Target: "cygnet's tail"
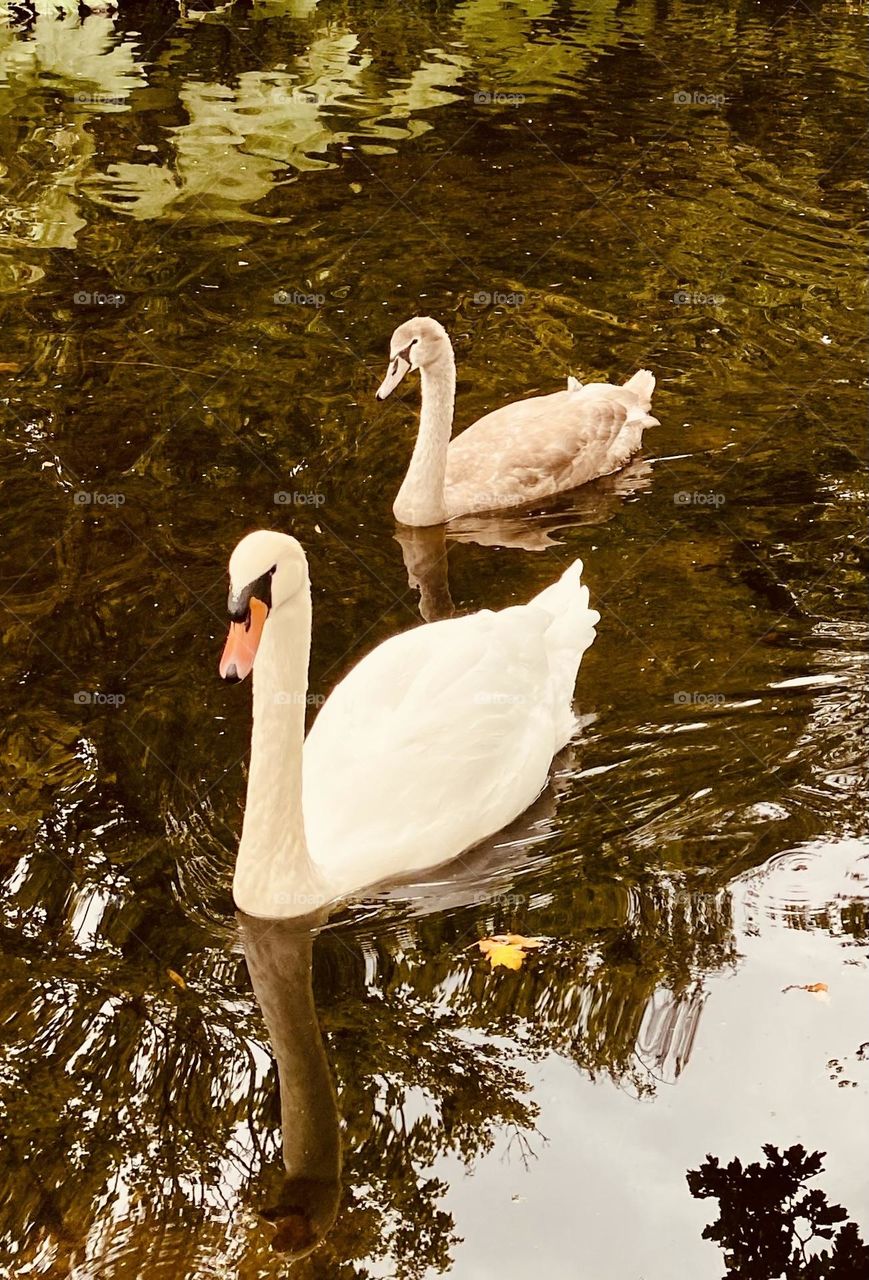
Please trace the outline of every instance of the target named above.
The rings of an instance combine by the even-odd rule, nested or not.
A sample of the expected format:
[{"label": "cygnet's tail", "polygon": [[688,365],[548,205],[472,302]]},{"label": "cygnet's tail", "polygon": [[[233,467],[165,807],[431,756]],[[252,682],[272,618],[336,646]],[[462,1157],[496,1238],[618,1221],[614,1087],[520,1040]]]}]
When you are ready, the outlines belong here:
[{"label": "cygnet's tail", "polygon": [[651,401],[656,383],[655,377],[649,370],[641,369],[623,384],[623,388],[633,393],[637,398],[643,412],[648,413],[651,407]]}]

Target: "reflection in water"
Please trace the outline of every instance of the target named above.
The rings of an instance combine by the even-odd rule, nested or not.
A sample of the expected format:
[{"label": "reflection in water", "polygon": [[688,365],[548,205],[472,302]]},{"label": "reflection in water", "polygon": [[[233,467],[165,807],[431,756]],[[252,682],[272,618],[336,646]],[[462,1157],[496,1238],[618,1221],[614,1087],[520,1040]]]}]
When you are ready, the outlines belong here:
[{"label": "reflection in water", "polygon": [[869,935],[869,846],[865,841],[846,837],[838,840],[820,839],[777,854],[762,866],[746,874],[740,881],[750,926],[759,930],[768,921],[780,922],[797,929],[823,928],[847,941],[864,942]]},{"label": "reflection in water", "polygon": [[[506,1026],[524,1024],[522,1055],[532,1060],[558,1046],[593,1074],[604,1072],[637,1096],[652,1097],[659,1083],[673,1083],[688,1063],[705,997],[699,986],[669,988],[654,950],[668,926],[676,932],[679,907],[671,901],[666,926],[658,915],[647,916],[645,939],[629,900],[630,921],[601,955],[578,939],[563,939],[519,977],[495,991],[476,950],[420,961],[401,918],[387,953],[368,926],[362,926],[361,949],[344,922],[322,934],[324,977],[343,994],[321,1014],[331,1037],[341,1095],[339,1108],[315,1008],[312,984],[312,948],[327,916],[305,922],[256,919],[239,914],[245,958],[278,1069],[284,1177],[271,1191],[272,1205],[260,1215],[277,1228],[271,1247],[301,1257],[334,1235],[326,1252],[337,1261],[360,1254],[356,1213],[361,1189],[376,1176],[370,1162],[389,1159],[390,1197],[399,1193],[395,1178],[418,1180],[417,1194],[434,1199],[443,1188],[414,1172],[455,1146],[469,1164],[492,1145],[498,1124],[513,1129],[522,1149],[533,1150],[539,1141],[522,1063],[503,1042]],[[434,880],[411,891],[432,905],[455,900],[455,889]],[[435,1213],[439,1231],[429,1244],[439,1252],[449,1240],[449,1217]],[[340,1111],[343,1115],[349,1146],[342,1198]],[[360,987],[357,964],[361,956],[379,972]],[[430,1113],[420,1112],[421,1091],[429,1098]],[[493,903],[510,899],[508,894],[489,893]],[[601,917],[613,921],[613,898]],[[730,940],[722,934],[717,940],[726,950]],[[445,1004],[441,993],[449,986],[452,994]]]},{"label": "reflection in water", "polygon": [[[98,149],[89,125],[95,116],[128,111],[131,92],[146,85],[134,40],[119,37],[109,16],[94,13],[81,20],[76,6],[58,7],[52,11],[39,12],[27,32],[27,41],[18,39],[0,17],[0,118],[7,117],[6,136],[16,128],[27,160],[22,173],[15,175],[4,195],[4,212],[0,221],[0,244],[20,250],[75,248],[79,231],[85,226],[78,193],[91,169]],[[17,267],[14,258],[0,277],[0,291],[43,275],[38,264]],[[44,105],[45,121],[39,130],[25,130],[20,123],[34,98]],[[66,109],[58,112],[50,95],[57,94]]]},{"label": "reflection in water", "polygon": [[262,1012],[278,1067],[281,1113],[282,1150],[286,1177],[277,1203],[264,1214],[277,1227],[273,1248],[299,1257],[316,1247],[334,1223],[340,1198],[341,1144],[337,1101],[314,1006],[311,966],[315,922],[256,919],[239,915],[246,962],[256,997]]},{"label": "reflection in water", "polygon": [[703,1230],[703,1238],[716,1241],[723,1251],[727,1276],[745,1280],[859,1280],[869,1274],[869,1247],[861,1239],[857,1225],[848,1219],[847,1210],[829,1202],[823,1191],[805,1184],[823,1172],[823,1152],[808,1153],[798,1144],[782,1152],[772,1144],[764,1144],[765,1163],[755,1162],[744,1167],[737,1157],[724,1167],[712,1155],[696,1170],[688,1171],[687,1179],[692,1195],[699,1199],[713,1198],[718,1201],[719,1218]]},{"label": "reflection in water", "polygon": [[553,499],[544,513],[486,513],[454,519],[446,525],[423,527],[397,526],[395,536],[401,547],[409,587],[419,592],[419,613],[426,623],[454,615],[455,609],[449,590],[448,565],[448,542],[471,543],[481,546],[540,551],[559,544],[551,535],[558,531],[603,523],[616,515],[624,501],[650,487],[653,473],[652,465],[645,458],[636,458],[618,473],[596,480],[571,493]]},{"label": "reflection in water", "polygon": [[[279,1266],[259,1207],[274,1206],[278,1244],[302,1252],[338,1211],[319,1248],[287,1265],[306,1277],[489,1272],[528,1243],[553,1275],[573,1266],[578,1228],[603,1280],[671,1280],[673,1260],[646,1256],[662,1215],[676,1222],[684,1197],[682,1141],[704,1141],[717,1120],[757,1146],[772,1111],[797,1115],[838,1176],[850,1177],[848,1134],[860,1132],[867,1071],[852,1026],[831,1030],[865,977],[865,579],[861,279],[865,188],[864,31],[856,5],[643,3],[464,0],[452,5],[295,0],[223,4],[128,0],[105,12],[43,0],[0,7],[0,256],[3,644],[0,1056],[0,1233],[15,1276],[162,1280],[273,1274]],[[280,523],[310,546],[317,615],[311,690],[326,695],[354,659],[423,613],[441,615],[525,600],[579,556],[604,620],[577,695],[583,730],[528,822],[439,883],[393,887],[334,918],[316,940],[313,986],[336,1093],[317,1051],[309,984],[282,985],[277,944],[260,937],[259,981],[291,1107],[309,1087],[313,1132],[285,1151],[296,1174],[312,1151],[321,1165],[309,1182],[285,1172],[271,1052],[240,958],[229,890],[250,725],[246,708],[217,688],[212,665],[227,549],[245,530]],[[412,405],[372,406],[383,345],[397,320],[415,310],[440,316],[455,335],[467,421],[495,408],[521,384],[546,389],[556,368],[605,379],[648,359],[659,376],[662,425],[646,438],[654,459],[535,513],[472,520],[397,547],[390,507],[411,451]],[[789,1048],[788,1067],[734,1102],[731,1086],[758,1035],[758,1010]],[[489,974],[473,940],[509,930],[549,940],[519,974]],[[605,1186],[608,1168],[622,1221],[546,1215],[568,1185]],[[631,1186],[638,1187],[634,1257],[614,1262]],[[829,1004],[780,996],[782,986],[829,980]],[[641,1236],[651,1157],[659,1159],[653,1230]],[[307,1057],[280,1036],[294,1018],[311,1032]],[[520,1171],[505,1152],[513,1135],[538,1157]],[[499,1229],[484,1256],[473,1248],[492,1219]],[[560,1131],[576,1135],[562,1164],[555,1153]],[[538,1210],[509,1235],[536,1189]],[[286,973],[307,973],[300,943]],[[319,500],[277,506],[278,491]]]},{"label": "reflection in water", "polygon": [[[38,942],[25,937],[10,954],[0,1013],[10,1046],[0,1097],[6,1141],[0,1154],[0,1235],[17,1245],[22,1275],[46,1256],[73,1270],[86,1261],[130,1275],[194,1275],[200,1250],[246,1279],[265,1264],[270,1249],[303,1256],[322,1242],[323,1268],[376,1257],[405,1277],[448,1266],[455,1243],[453,1219],[441,1204],[447,1189],[434,1167],[451,1156],[472,1170],[505,1132],[543,1151],[526,1068],[554,1052],[646,1099],[685,1067],[703,998],[694,975],[734,962],[727,899],[706,900],[655,884],[629,892],[605,881],[588,884],[568,919],[555,908],[527,915],[527,895],[495,876],[505,868],[491,851],[487,880],[479,866],[463,897],[457,885],[436,883],[374,901],[320,933],[313,983],[332,1066],[327,1062],[312,993],[312,934],[283,923],[240,918],[245,957],[269,1038],[265,1046],[228,934],[192,936],[189,918],[148,907],[147,895],[121,912],[104,898],[56,904]],[[470,941],[509,925],[547,933],[554,942],[520,973],[495,982]],[[277,1061],[281,1115],[276,1116],[269,1050]],[[225,1215],[232,1215],[233,1235],[225,1240]]]},{"label": "reflection in water", "polygon": [[707,994],[699,986],[686,993],[678,996],[665,989],[655,991],[646,1007],[637,1040],[636,1050],[638,1059],[648,1068],[652,1075],[669,1083],[677,1080],[688,1063],[693,1048]]},{"label": "reflection in water", "polygon": [[412,528],[408,526],[398,526],[395,536],[400,545],[409,587],[419,592],[419,613],[426,623],[454,616],[456,611],[450,594],[447,558],[448,554],[445,527],[439,526]]},{"label": "reflection in water", "polygon": [[486,513],[454,519],[447,527],[448,536],[460,542],[472,542],[482,546],[499,547],[538,551],[559,543],[552,536],[556,532],[600,524],[617,516],[625,502],[651,487],[654,469],[645,457],[636,457],[617,473],[597,479],[572,492],[553,497],[544,511],[531,513]]}]

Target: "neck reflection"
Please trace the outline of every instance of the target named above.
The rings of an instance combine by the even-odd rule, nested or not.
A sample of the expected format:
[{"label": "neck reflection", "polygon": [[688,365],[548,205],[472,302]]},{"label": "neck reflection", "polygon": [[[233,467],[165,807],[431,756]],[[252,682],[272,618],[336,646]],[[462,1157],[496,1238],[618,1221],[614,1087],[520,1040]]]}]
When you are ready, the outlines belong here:
[{"label": "neck reflection", "polygon": [[277,1202],[262,1215],[276,1226],[273,1249],[299,1257],[311,1252],[326,1236],[336,1220],[341,1193],[341,1145],[337,1099],[316,1013],[312,987],[312,952],[315,935],[325,920],[325,913],[294,920],[276,920],[250,917],[238,911],[242,942],[254,993],[262,1011],[277,1064],[280,1093],[282,1147],[285,1175]]}]

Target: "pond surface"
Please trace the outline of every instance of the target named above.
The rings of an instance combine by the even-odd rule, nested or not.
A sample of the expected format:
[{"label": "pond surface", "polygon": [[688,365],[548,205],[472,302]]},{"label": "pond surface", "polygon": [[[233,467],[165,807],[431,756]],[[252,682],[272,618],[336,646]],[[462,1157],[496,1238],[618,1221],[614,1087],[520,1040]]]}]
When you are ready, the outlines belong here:
[{"label": "pond surface", "polygon": [[[68,4],[8,5],[0,19],[2,524],[4,821],[0,1201],[5,1274],[21,1278],[400,1277],[535,1275],[603,1280],[715,1280],[725,1269],[720,1247],[700,1235],[718,1208],[692,1195],[685,1177],[706,1159],[761,1161],[763,1143],[827,1152],[815,1185],[869,1229],[867,1004],[866,645],[862,243],[867,167],[863,17],[856,3],[480,0],[419,6],[291,0],[197,9],[151,0],[89,15]],[[314,591],[313,702],[378,641],[427,617],[526,600],[578,555],[602,621],[577,685],[581,728],[528,819],[457,872],[350,904],[316,936],[239,929],[229,891],[246,777],[250,692],[218,681],[229,549],[256,526],[293,530],[308,549]],[[646,453],[624,473],[524,516],[481,518],[451,534],[399,541],[390,509],[411,451],[419,399],[412,378],[383,406],[374,401],[393,327],[416,312],[443,320],[457,345],[459,426],[516,397],[650,367],[659,377]],[[473,941],[506,930],[546,940],[518,971],[489,970]],[[285,1152],[299,1165],[294,1186],[283,1177],[276,1057],[283,1077]]]}]

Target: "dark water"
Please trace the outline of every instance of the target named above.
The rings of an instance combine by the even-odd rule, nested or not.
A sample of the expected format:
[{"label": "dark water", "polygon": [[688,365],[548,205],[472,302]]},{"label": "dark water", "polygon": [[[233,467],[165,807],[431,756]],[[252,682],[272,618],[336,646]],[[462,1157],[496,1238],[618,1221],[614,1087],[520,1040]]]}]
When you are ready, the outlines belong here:
[{"label": "dark water", "polygon": [[[758,1160],[764,1142],[828,1152],[817,1182],[867,1230],[867,997],[866,667],[862,243],[867,174],[863,16],[856,3],[554,3],[238,3],[211,14],[152,0],[89,16],[46,3],[0,16],[2,308],[4,788],[0,1224],[9,1276],[175,1277],[533,1275],[611,1280],[714,1280],[725,1262],[701,1233],[716,1207],[691,1197],[685,1174],[707,1156]],[[321,695],[374,643],[419,620],[417,578],[428,614],[524,601],[579,554],[602,622],[577,688],[582,727],[535,812],[463,874],[347,907],[310,946],[286,929],[246,943],[269,1031],[251,986],[229,888],[245,783],[250,693],[218,682],[228,550],[255,526],[292,529],[310,554],[315,603],[311,690]],[[650,366],[660,379],[646,457],[629,470],[522,520],[479,520],[451,541],[446,575],[437,536],[400,546],[390,508],[412,448],[417,388],[376,405],[391,328],[415,312],[435,314],[455,336],[461,425],[516,396]],[[472,941],[505,929],[548,939],[520,972],[489,972]],[[283,1175],[275,1052],[281,1063],[293,1185]],[[309,993],[311,980],[329,1065],[321,1056]]]}]

